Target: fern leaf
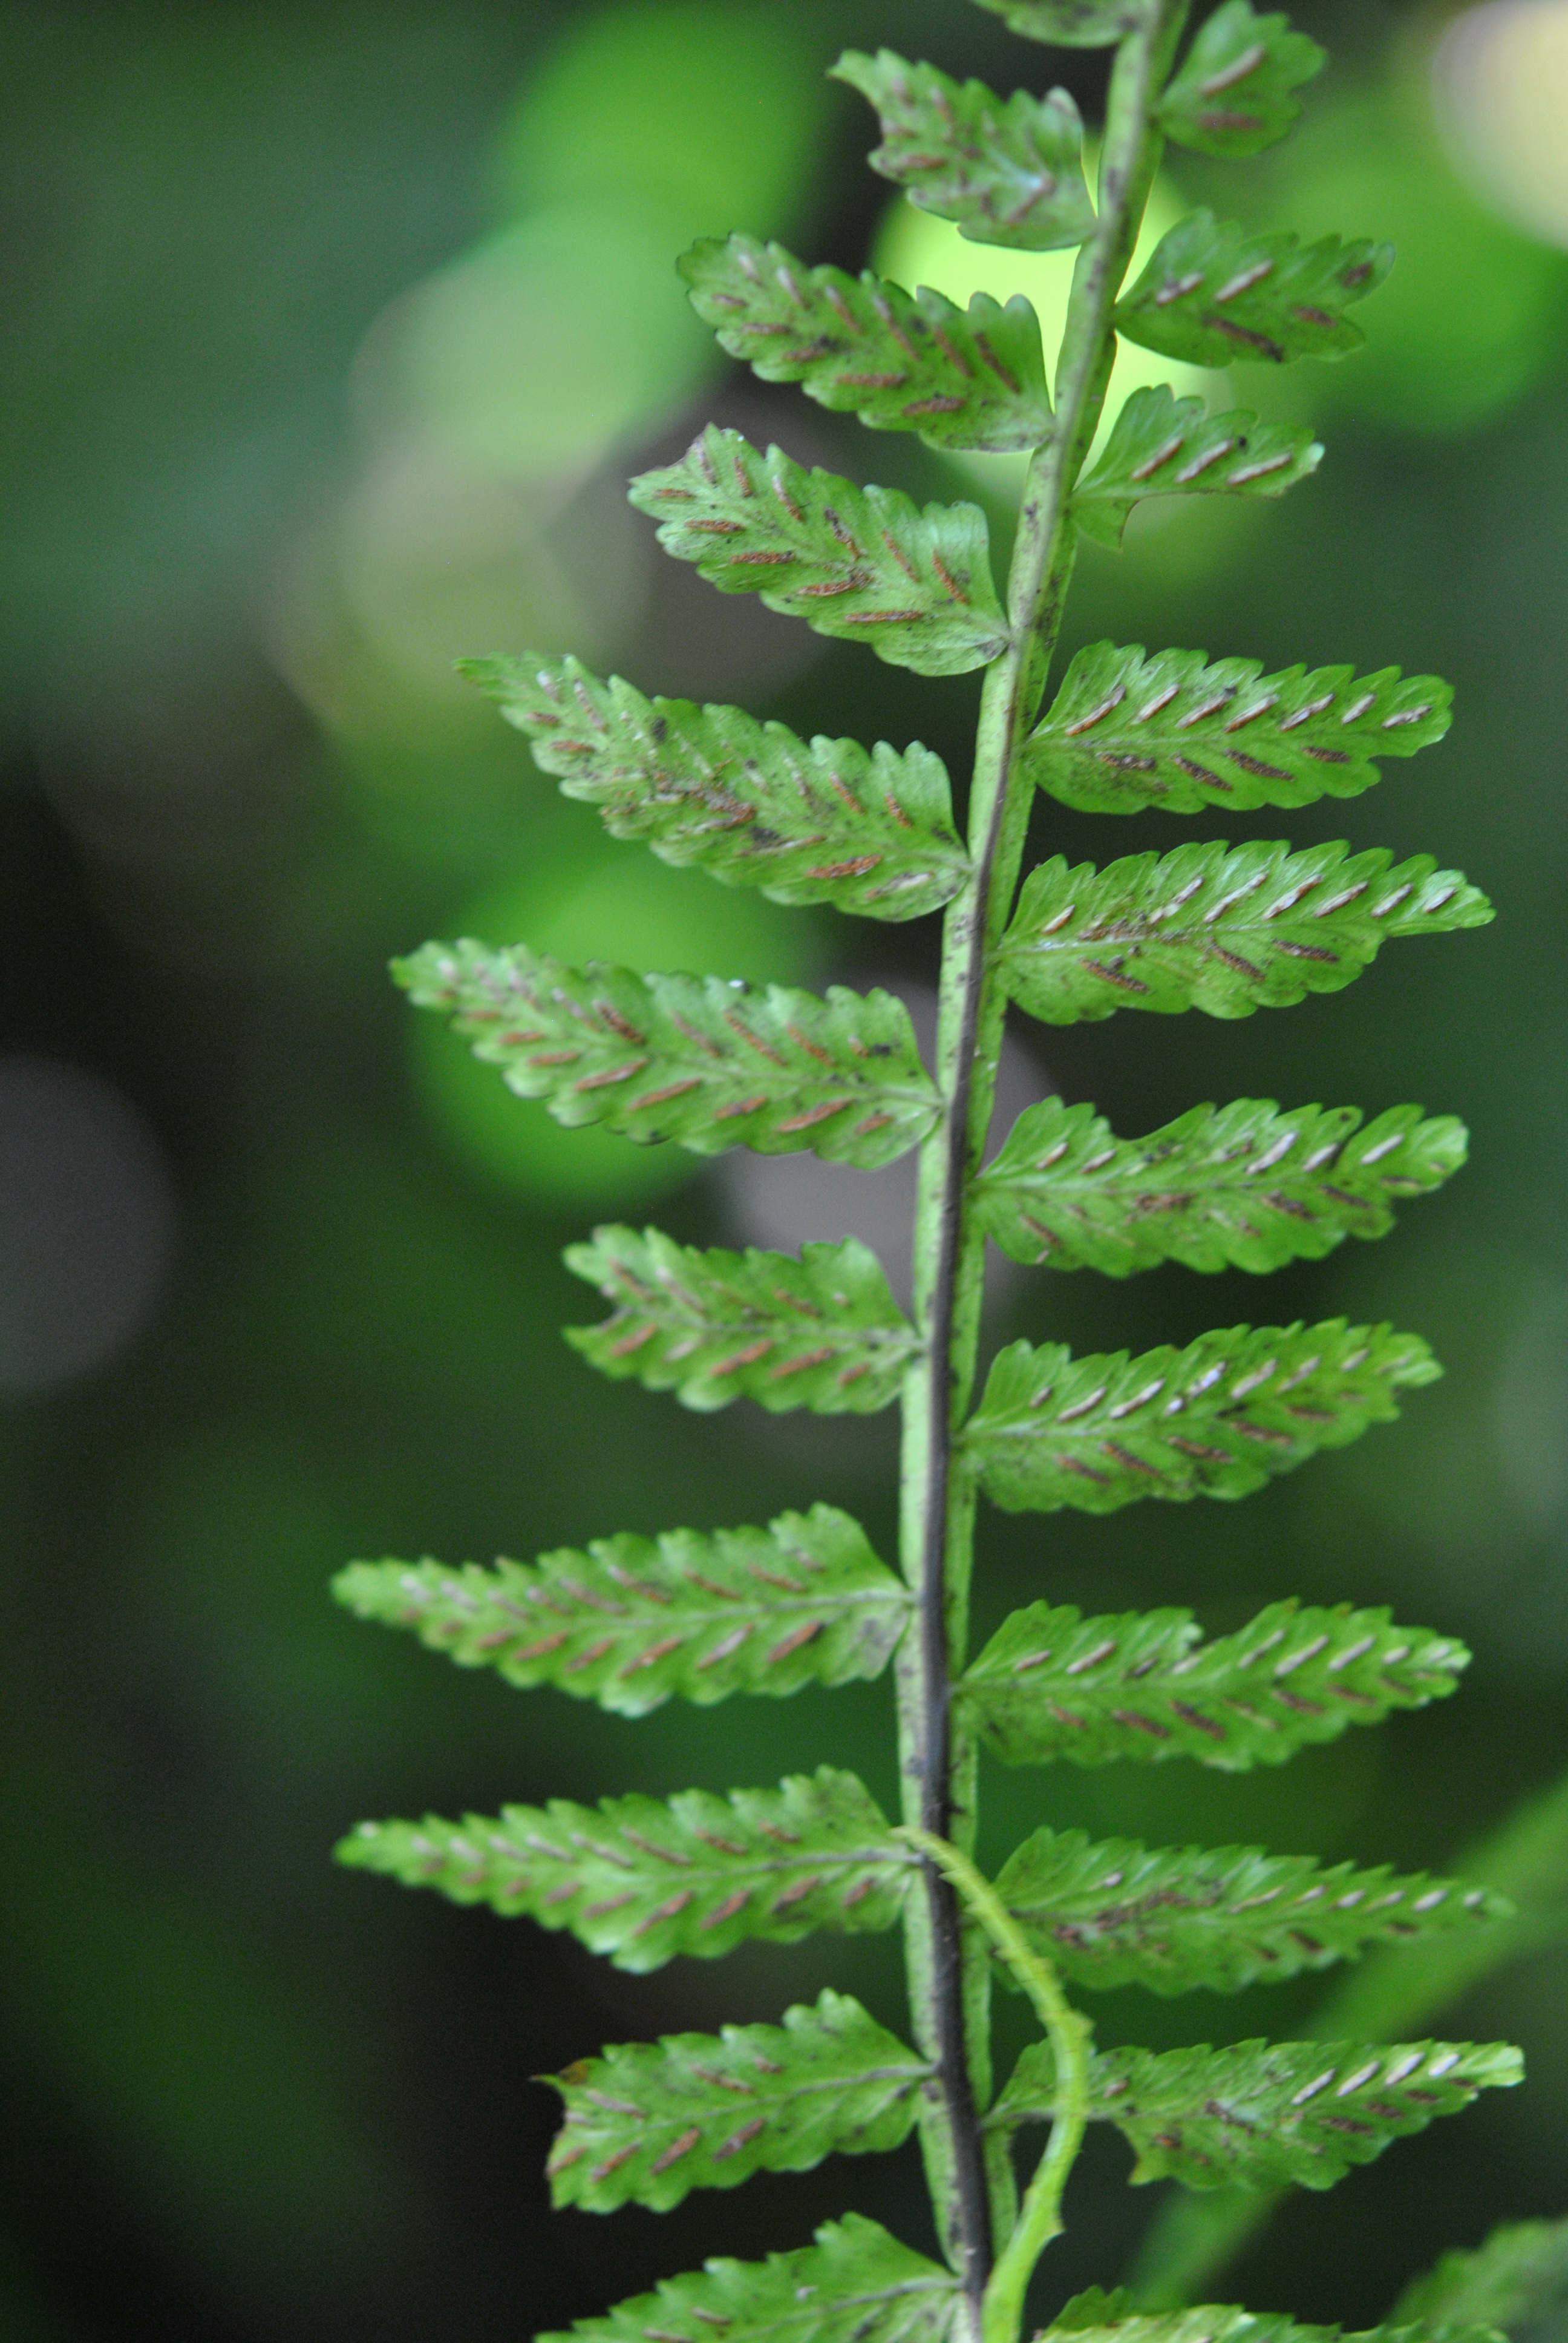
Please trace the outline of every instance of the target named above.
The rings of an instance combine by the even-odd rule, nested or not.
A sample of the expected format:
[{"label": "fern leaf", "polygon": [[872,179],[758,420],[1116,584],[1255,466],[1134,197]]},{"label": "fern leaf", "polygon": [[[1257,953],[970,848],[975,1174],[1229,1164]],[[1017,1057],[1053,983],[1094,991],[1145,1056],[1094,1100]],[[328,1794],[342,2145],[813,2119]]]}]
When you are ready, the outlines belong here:
[{"label": "fern leaf", "polygon": [[1390,2316],[1391,2326],[1418,2322],[1430,2328],[1475,2324],[1503,2331],[1515,2343],[1544,2343],[1562,2331],[1564,2312],[1568,2310],[1568,2220],[1504,2225],[1493,2229],[1478,2249],[1446,2253],[1432,2269],[1410,2283]]},{"label": "fern leaf", "polygon": [[959,83],[928,64],[912,64],[886,47],[874,56],[849,50],[830,71],[864,95],[880,118],[882,142],[869,157],[874,169],[900,186],[915,206],[956,223],[962,236],[980,243],[1038,251],[1081,245],[1096,224],[1082,170],[1082,122],[1070,94],[1058,86],[1041,99],[1019,91],[1004,101],[977,80]]},{"label": "fern leaf", "polygon": [[833,1686],[880,1674],[907,1621],[911,1597],[875,1554],[859,1524],[834,1507],[818,1503],[809,1514],[782,1513],[766,1529],[668,1532],[656,1541],[628,1534],[544,1554],[532,1567],[501,1560],[493,1570],[391,1560],[349,1564],[333,1583],[337,1600],[358,1615],[407,1629],[462,1665],[490,1667],[521,1689],[548,1684],[626,1716],[645,1715],[674,1695],[705,1706],[740,1692],[785,1696],[810,1682]]},{"label": "fern leaf", "polygon": [[1379,781],[1378,757],[1407,757],[1443,737],[1449,727],[1452,689],[1435,676],[1402,677],[1397,667],[1359,679],[1348,665],[1311,670],[1299,667],[1264,677],[1259,661],[1238,659],[1207,662],[1202,652],[1171,650],[1153,655],[1102,641],[1074,658],[1051,709],[1026,744],[1025,761],[1037,784],[1061,802],[1088,812],[1127,814],[1151,808],[1177,814],[1309,804],[1324,796],[1354,797]]},{"label": "fern leaf", "polygon": [[1442,1372],[1422,1338],[1337,1319],[1314,1325],[1213,1330],[1181,1351],[1168,1345],[1133,1358],[1125,1353],[1075,1358],[1065,1346],[1013,1342],[995,1358],[980,1409],[963,1434],[963,1445],[988,1495],[1005,1510],[1111,1512],[1142,1496],[1183,1502],[1200,1494],[1226,1498],[1246,1495],[1319,1451],[1346,1445],[1372,1423],[1397,1418],[1396,1393],[1432,1383]]},{"label": "fern leaf", "polygon": [[1039,1829],[1015,1851],[998,1876],[997,1892],[1029,1936],[1075,1982],[1099,1990],[1135,1984],[1165,1996],[1201,1989],[1230,1993],[1257,1982],[1276,1983],[1358,1956],[1366,1946],[1506,1918],[1513,1907],[1490,1890],[1422,1874],[1397,1877],[1388,1866],[1359,1872],[1348,1862],[1326,1867],[1309,1855],[1271,1855],[1257,1847],[1150,1849],[1130,1839],[1093,1843],[1083,1834]]},{"label": "fern leaf", "polygon": [[1152,17],[1148,0],[977,0],[977,5],[1002,16],[1013,33],[1052,45],[1087,47],[1109,45],[1146,26]]},{"label": "fern leaf", "polygon": [[342,1863],[440,1890],[458,1904],[487,1904],[503,1915],[527,1915],[549,1929],[568,1928],[591,1949],[633,1973],[653,1970],[680,1954],[716,1958],[747,1939],[792,1943],[822,1927],[860,1933],[885,1930],[898,1924],[911,1860],[856,1776],[824,1765],[813,1775],[790,1776],[776,1790],[680,1793],[667,1801],[637,1795],[604,1800],[596,1809],[557,1799],[547,1808],[510,1805],[498,1816],[361,1824],[337,1849]]},{"label": "fern leaf", "polygon": [[601,1372],[616,1379],[634,1377],[652,1390],[676,1389],[683,1404],[706,1413],[744,1395],[774,1413],[803,1407],[824,1413],[876,1412],[891,1402],[918,1347],[917,1336],[894,1301],[877,1257],[859,1241],[807,1242],[799,1258],[749,1249],[746,1253],[685,1247],[658,1232],[608,1226],[597,1230],[593,1242],[568,1248],[566,1263],[615,1305],[613,1314],[596,1327],[568,1329],[567,1339]]},{"label": "fern leaf", "polygon": [[1248,0],[1227,0],[1199,29],[1180,73],[1169,83],[1158,108],[1158,120],[1166,136],[1182,146],[1212,156],[1242,156],[1257,154],[1284,136],[1302,111],[1295,89],[1322,71],[1326,54],[1316,42],[1292,27],[1283,14],[1258,15]]},{"label": "fern leaf", "polygon": [[[1419,2326],[1400,2328],[1390,2324],[1355,2334],[1344,2334],[1339,2328],[1302,2325],[1282,2314],[1252,2314],[1238,2307],[1208,2305],[1161,2314],[1109,2316],[1098,2326],[1082,2318],[1055,2322],[1035,2338],[1035,2343],[1052,2343],[1059,2334],[1069,2331],[1091,2343],[1497,2343],[1483,2327],[1436,2330]],[[1107,2310],[1114,2314],[1126,2291],[1119,2288],[1117,2297],[1106,2298]]]},{"label": "fern leaf", "polygon": [[759,2171],[803,2171],[835,2153],[887,2152],[900,2147],[913,2126],[930,2066],[875,2021],[856,1999],[826,1989],[814,2007],[791,2007],[780,2026],[727,2026],[719,2037],[696,2033],[666,2037],[655,2045],[621,2046],[575,2065],[554,2080],[565,2101],[567,2116],[548,2165],[554,2203],[603,2213],[633,2201],[660,2211],[670,2209],[695,2187],[732,2187]]},{"label": "fern leaf", "polygon": [[1167,385],[1141,388],[1130,397],[1117,417],[1103,450],[1077,488],[1072,506],[1081,532],[1114,550],[1120,547],[1128,515],[1135,503],[1148,497],[1175,494],[1232,494],[1275,498],[1317,468],[1323,451],[1306,427],[1262,421],[1243,409],[1209,416],[1200,397],[1178,398]]},{"label": "fern leaf", "polygon": [[866,642],[885,660],[930,676],[957,675],[986,663],[1006,648],[1009,634],[992,579],[985,515],[974,504],[930,505],[922,512],[903,493],[874,486],[865,488],[818,468],[809,472],[775,447],[764,458],[738,432],[709,425],[678,463],[638,476],[628,491],[632,503],[658,520],[658,540],[673,557],[695,563],[704,578],[726,593],[758,592],[769,608],[802,618],[819,633]]},{"label": "fern leaf", "polygon": [[920,1144],[940,1111],[937,1089],[921,1064],[908,1011],[895,995],[831,987],[825,1000],[803,990],[676,974],[645,976],[600,961],[574,969],[521,945],[499,950],[467,940],[430,945],[393,967],[394,977],[417,1005],[440,1011],[521,1097],[546,1100],[554,1120],[569,1127],[596,1123],[645,1144],[672,1140],[699,1154],[716,1154],[739,1143],[764,1153],[805,1151],[866,1169],[879,1168]]},{"label": "fern leaf", "polygon": [[699,2272],[660,2283],[656,2291],[623,2304],[605,2316],[577,2322],[569,2332],[539,2337],[537,2343],[713,2343],[716,2336],[729,2343],[950,2343],[960,2302],[958,2281],[951,2274],[901,2245],[876,2222],[853,2214],[818,2230],[815,2245],[753,2264],[715,2258]]},{"label": "fern leaf", "polygon": [[[1251,2040],[1216,2050],[1205,2045],[1158,2054],[1131,2046],[1097,2055],[1091,2066],[1091,2119],[1113,2122],[1137,2151],[1134,2185],[1171,2177],[1191,2189],[1233,2186],[1260,2190],[1292,2184],[1326,2190],[1354,2167],[1371,2162],[1395,2138],[1413,2135],[1439,2117],[1460,2112],[1485,2087],[1510,2087],[1523,2080],[1521,2053],[1508,2044],[1417,2044],[1282,2043]],[[998,2127],[1050,2120],[1056,2073],[1048,2043],[1026,2048],[990,2118]]]},{"label": "fern leaf", "polygon": [[1221,223],[1211,212],[1199,209],[1165,234],[1141,276],[1117,305],[1114,322],[1121,335],[1167,357],[1214,368],[1242,359],[1282,363],[1304,357],[1338,358],[1362,347],[1366,337],[1345,309],[1378,288],[1393,263],[1392,246],[1362,240],[1345,245],[1335,236],[1304,246],[1293,233],[1253,236],[1237,223]]},{"label": "fern leaf", "polygon": [[1352,855],[1341,840],[1294,852],[1282,841],[1256,841],[1231,850],[1219,841],[1126,858],[1101,871],[1058,858],[1030,873],[1002,948],[1010,991],[1028,1011],[1052,1024],[1096,1020],[1129,1007],[1169,1014],[1193,1008],[1227,1019],[1297,1003],[1310,993],[1339,990],[1355,980],[1386,940],[1485,925],[1494,916],[1486,898],[1457,871],[1439,870],[1428,855],[1394,865],[1383,848]]},{"label": "fern leaf", "polygon": [[984,293],[972,296],[967,313],[930,287],[911,295],[869,271],[856,278],[831,266],[807,269],[781,246],[739,235],[700,241],[678,264],[697,310],[726,350],[769,381],[799,381],[809,396],[829,409],[856,412],[872,428],[914,430],[933,447],[1000,452],[1031,449],[1049,435],[1051,418],[1039,321],[1029,301],[1017,295],[1004,307]]},{"label": "fern leaf", "polygon": [[1135,2303],[1131,2287],[1085,2287],[1083,2293],[1069,2296],[1049,2326],[1053,2337],[1061,2334],[1080,2334],[1087,2327],[1114,2327],[1130,2315]]},{"label": "fern leaf", "polygon": [[949,779],[941,759],[918,743],[901,752],[879,742],[869,752],[852,741],[817,738],[809,745],[776,721],[764,724],[739,709],[644,696],[618,678],[603,683],[573,658],[546,659],[528,654],[459,662],[461,670],[499,705],[503,717],[528,737],[540,767],[561,779],[563,794],[598,806],[612,836],[641,841],[673,866],[698,866],[726,885],[757,885],[772,900],[799,905],[825,902],[859,916],[898,921],[937,910],[963,886],[970,865],[953,826]]},{"label": "fern leaf", "polygon": [[1467,1132],[1455,1117],[1422,1118],[1419,1106],[1392,1108],[1362,1130],[1358,1109],[1308,1107],[1282,1112],[1272,1101],[1239,1100],[1221,1109],[1201,1105],[1140,1141],[1119,1141],[1091,1107],[1053,1098],[1026,1111],[974,1188],[976,1214],[1000,1248],[1013,1260],[1070,1271],[1087,1266],[1120,1277],[1172,1260],[1205,1273],[1233,1266],[1261,1274],[1297,1258],[1322,1259],[1349,1234],[1375,1239],[1392,1227],[1394,1202],[1433,1192],[1466,1161]]},{"label": "fern leaf", "polygon": [[1184,1608],[1083,1619],[1076,1606],[1036,1603],[1010,1615],[963,1677],[960,1694],[976,1727],[1006,1764],[1047,1763],[1064,1757],[1086,1765],[1128,1757],[1154,1763],[1181,1755],[1225,1772],[1284,1762],[1304,1747],[1336,1738],[1350,1725],[1376,1725],[1393,1710],[1418,1707],[1451,1694],[1471,1654],[1454,1639],[1393,1624],[1387,1609],[1304,1606],[1289,1600],[1271,1605],[1237,1633],[1206,1642]]}]

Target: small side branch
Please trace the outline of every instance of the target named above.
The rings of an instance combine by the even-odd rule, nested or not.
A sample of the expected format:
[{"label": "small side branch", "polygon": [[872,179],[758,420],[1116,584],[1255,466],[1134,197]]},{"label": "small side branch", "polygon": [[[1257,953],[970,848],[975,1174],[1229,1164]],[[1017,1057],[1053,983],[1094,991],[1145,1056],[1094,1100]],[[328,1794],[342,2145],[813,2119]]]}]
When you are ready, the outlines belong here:
[{"label": "small side branch", "polygon": [[1053,1966],[1032,1949],[989,1882],[959,1849],[929,1833],[911,1827],[899,1832],[949,1879],[1001,1955],[1032,2003],[1050,2041],[1057,2077],[1050,2142],[1031,2180],[1012,2236],[997,2261],[985,2291],[982,2312],[982,2343],[1020,2343],[1028,2284],[1045,2247],[1062,2230],[1061,2204],[1067,2179],[1080,2150],[1089,2116],[1089,2065],[1092,2033],[1089,2021],[1068,2001]]}]

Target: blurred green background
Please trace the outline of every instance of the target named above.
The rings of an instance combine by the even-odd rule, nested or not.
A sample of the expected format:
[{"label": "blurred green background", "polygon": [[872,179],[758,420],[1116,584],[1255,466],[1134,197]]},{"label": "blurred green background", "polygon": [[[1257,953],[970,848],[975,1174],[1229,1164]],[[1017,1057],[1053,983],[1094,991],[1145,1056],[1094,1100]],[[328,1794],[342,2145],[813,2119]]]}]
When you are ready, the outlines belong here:
[{"label": "blurred green background", "polygon": [[[457,1672],[332,1608],[326,1581],[351,1555],[477,1556],[836,1501],[892,1552],[894,1423],[684,1415],[665,1399],[596,1383],[556,1331],[588,1311],[560,1247],[607,1210],[732,1242],[866,1227],[897,1252],[901,1192],[842,1169],[798,1179],[558,1130],[392,994],[387,955],[450,931],[720,973],[930,985],[936,933],[788,912],[608,842],[449,669],[458,652],[570,648],[650,689],[737,699],[809,730],[931,743],[961,779],[975,686],[928,684],[663,568],[621,487],[713,415],[798,456],[930,496],[1009,493],[1005,462],[967,470],[738,377],[694,325],[669,263],[694,235],[741,226],[849,266],[1056,295],[1054,265],[953,246],[863,168],[870,117],[821,75],[840,45],[889,44],[1007,85],[1064,77],[1094,118],[1104,58],[1029,50],[962,0],[5,0],[0,10],[6,329],[0,364],[0,1453],[7,1778],[0,1813],[1,2337],[55,2338],[526,2338],[720,2250],[757,2255],[855,2203],[922,2243],[914,2151],[613,2220],[548,2215],[540,2171],[556,2102],[529,2078],[609,2041],[779,2011],[831,1980],[902,2022],[894,1944],[833,1940],[627,1980],[559,1938],[333,1870],[330,1845],[359,1815],[773,1779],[828,1757],[893,1795],[886,1686],[626,1723]],[[1489,889],[1501,917],[1484,934],[1392,950],[1351,994],[1235,1025],[1142,1020],[1019,1036],[1013,1089],[1093,1099],[1125,1133],[1232,1094],[1458,1111],[1475,1131],[1473,1166],[1386,1242],[1276,1279],[998,1280],[993,1333],[1144,1345],[1251,1316],[1384,1314],[1430,1335],[1449,1375],[1392,1428],[1242,1506],[984,1523],[980,1627],[1040,1594],[1109,1606],[1189,1600],[1220,1630],[1282,1594],[1390,1603],[1474,1644],[1462,1698],[1259,1777],[1179,1770],[989,1776],[985,1850],[994,1861],[1037,1819],[1419,1865],[1442,1862],[1568,1766],[1568,1248],[1564,1242],[1568,624],[1568,8],[1552,0],[1447,10],[1305,0],[1295,15],[1335,52],[1301,133],[1258,166],[1171,162],[1158,200],[1399,242],[1364,357],[1236,390],[1321,421],[1330,457],[1291,500],[1134,524],[1124,557],[1083,554],[1068,636],[1443,671],[1460,687],[1454,734],[1367,800],[1294,817],[1288,834],[1436,851]],[[1280,2216],[1221,2293],[1364,2325],[1412,2270],[1503,2217],[1568,2210],[1568,1961],[1548,1946],[1497,1970],[1437,2030],[1518,2038],[1531,2081]],[[1124,2191],[1125,2153],[1096,2143],[1040,2302],[1121,2269],[1161,2195]],[[1308,1988],[1237,2001],[1101,2002],[1105,2039],[1223,2039],[1307,2023]],[[1038,847],[1104,860],[1177,835],[1049,814]]]}]

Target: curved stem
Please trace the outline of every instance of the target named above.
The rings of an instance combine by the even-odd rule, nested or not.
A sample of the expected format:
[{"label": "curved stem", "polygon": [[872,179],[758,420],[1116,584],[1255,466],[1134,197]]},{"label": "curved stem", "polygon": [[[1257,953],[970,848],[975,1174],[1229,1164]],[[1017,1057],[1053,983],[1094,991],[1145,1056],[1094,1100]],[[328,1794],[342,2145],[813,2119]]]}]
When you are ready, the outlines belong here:
[{"label": "curved stem", "polygon": [[1062,2230],[1061,2204],[1066,2182],[1081,2144],[1090,2110],[1089,2063],[1091,2031],[1089,2022],[1068,2000],[1053,1966],[1032,1949],[989,1882],[959,1849],[925,1832],[909,1827],[900,1832],[949,1878],[1005,1959],[1036,2009],[1051,2044],[1056,2077],[1050,2142],[1030,2184],[1016,2227],[995,2266],[982,2301],[982,2343],[1019,2343],[1028,2285],[1045,2246]]},{"label": "curved stem", "polygon": [[[992,970],[1017,883],[1033,789],[1018,759],[1048,673],[1076,548],[1070,498],[1099,422],[1116,346],[1111,311],[1137,236],[1161,147],[1151,116],[1187,13],[1188,0],[1158,0],[1151,23],[1121,45],[1111,75],[1095,235],[1079,254],[1058,374],[1053,434],[1030,458],[1009,583],[1010,646],[985,676],[970,808],[970,879],[944,918],[937,1064],[943,1118],[921,1150],[914,1249],[914,1304],[924,1346],[903,1388],[901,1554],[918,1606],[897,1665],[905,1822],[961,1851],[973,1845],[976,1751],[951,1713],[951,1682],[965,1664],[975,1490],[958,1444],[976,1376],[985,1242],[966,1205],[989,1132],[1006,1000]],[[1001,2142],[988,2147],[980,2118],[990,2095],[989,1961],[962,1918],[947,1874],[928,1860],[924,1902],[910,1905],[905,1934],[914,2029],[934,2068],[920,2133],[939,2230],[965,2291],[969,2343],[980,2343],[996,2232],[1006,2237],[1014,2216],[1010,2167]]]}]

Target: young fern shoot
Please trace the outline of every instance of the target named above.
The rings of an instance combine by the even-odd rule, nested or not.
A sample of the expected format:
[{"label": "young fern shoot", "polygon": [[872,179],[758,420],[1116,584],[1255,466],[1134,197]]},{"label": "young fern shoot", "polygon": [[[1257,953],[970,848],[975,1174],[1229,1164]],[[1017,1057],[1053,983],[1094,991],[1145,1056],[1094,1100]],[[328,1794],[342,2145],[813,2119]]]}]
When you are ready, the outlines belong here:
[{"label": "young fern shoot", "polygon": [[[556,962],[520,944],[431,943],[396,975],[555,1118],[710,1153],[738,1143],[870,1167],[919,1149],[912,1312],[905,1317],[875,1256],[853,1241],[742,1255],[608,1225],[566,1257],[610,1307],[568,1338],[592,1364],[706,1409],[902,1410],[900,1574],[816,1491],[770,1525],[615,1536],[523,1564],[357,1564],[337,1582],[342,1602],[524,1687],[548,1684],[620,1714],[893,1674],[903,1807],[896,1823],[843,1771],[760,1787],[358,1826],[343,1860],[566,1929],[628,1970],[827,1928],[903,1930],[910,2043],[839,1993],[766,2026],[614,2048],[559,2078],[567,2116],[548,2171],[558,2203],[606,2211],[920,2139],[941,2261],[853,2215],[758,2266],[719,2259],[576,2330],[603,2343],[1020,2343],[1027,2291],[1088,2123],[1115,2123],[1138,2149],[1136,2179],[1324,2187],[1400,2137],[1521,2074],[1507,2045],[1275,2044],[1101,2054],[1070,1994],[1137,1981],[1166,1994],[1285,1977],[1420,1932],[1483,1926],[1505,1907],[1483,1891],[1240,1847],[1155,1849],[1040,1828],[991,1884],[974,1868],[980,1747],[1007,1762],[1265,1764],[1454,1690],[1463,1648],[1378,1610],[1273,1604],[1240,1632],[1208,1641],[1184,1609],[1094,1618],[1041,1599],[970,1656],[967,1619],[979,1499],[1036,1512],[1242,1494],[1385,1419],[1439,1371],[1421,1339],[1380,1325],[1238,1326],[1130,1359],[1015,1342],[977,1380],[986,1240],[1024,1262],[1126,1275],[1165,1260],[1261,1272],[1389,1230],[1396,1202],[1433,1190],[1463,1161],[1463,1129],[1415,1108],[1201,1106],[1143,1139],[1118,1139],[1089,1105],[1032,1107],[982,1169],[1008,1004],[1054,1023],[1139,1010],[1236,1017],[1349,984],[1388,940],[1481,924],[1491,909],[1461,875],[1377,848],[1192,845],[1020,875],[1035,791],[1105,815],[1291,806],[1357,794],[1447,728],[1449,689],[1435,679],[1100,644],[1079,654],[1042,706],[1080,536],[1115,547],[1135,502],[1170,495],[1281,496],[1319,464],[1312,433],[1151,387],[1130,397],[1092,458],[1119,336],[1181,360],[1342,358],[1392,256],[1379,243],[1256,236],[1197,211],[1125,282],[1162,144],[1247,156],[1287,133],[1322,54],[1281,15],[1225,0],[1186,44],[1186,0],[979,0],[1028,42],[1114,48],[1094,201],[1069,95],[1000,96],[886,51],[837,66],[880,117],[874,167],[978,243],[1077,252],[1065,335],[1050,371],[1027,302],[970,304],[805,264],[743,233],[701,243],[679,264],[699,312],[761,377],[941,448],[1029,451],[1010,574],[998,593],[982,513],[813,472],[717,427],[630,490],[668,551],[709,578],[928,677],[985,669],[964,840],[930,750],[798,737],[737,709],[649,699],[567,658],[488,657],[467,671],[612,832],[728,883],[880,920],[942,915],[940,1030],[928,1070],[900,1001]],[[1317,2335],[1231,2308],[1157,2319],[1096,2291],[1050,2330],[1151,2343]],[[997,1967],[1031,1996],[1045,2033],[999,2094],[991,2077],[990,1992]],[[1020,2199],[1014,2144],[1040,2121],[1050,2140]]]}]

